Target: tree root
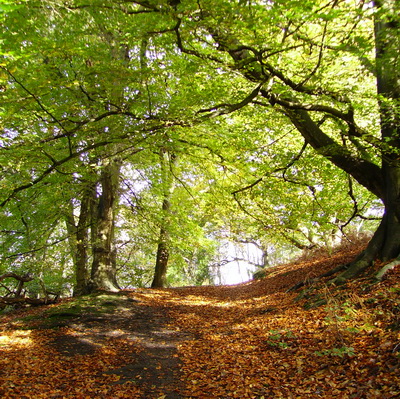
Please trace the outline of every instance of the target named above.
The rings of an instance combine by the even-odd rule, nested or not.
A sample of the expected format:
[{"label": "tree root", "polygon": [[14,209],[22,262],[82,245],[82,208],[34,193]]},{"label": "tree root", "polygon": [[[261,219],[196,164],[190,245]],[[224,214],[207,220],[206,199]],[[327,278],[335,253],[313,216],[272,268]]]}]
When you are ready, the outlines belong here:
[{"label": "tree root", "polygon": [[347,268],[349,264],[342,264],[333,269],[330,270],[314,278],[304,281],[300,282],[289,288],[286,292],[292,292],[306,285],[310,285],[315,283],[322,279],[322,278],[329,277]]},{"label": "tree root", "polygon": [[393,269],[397,266],[400,265],[400,257],[398,257],[391,262],[382,267],[375,275],[374,278],[377,282],[383,281],[382,280],[384,276],[388,271]]}]

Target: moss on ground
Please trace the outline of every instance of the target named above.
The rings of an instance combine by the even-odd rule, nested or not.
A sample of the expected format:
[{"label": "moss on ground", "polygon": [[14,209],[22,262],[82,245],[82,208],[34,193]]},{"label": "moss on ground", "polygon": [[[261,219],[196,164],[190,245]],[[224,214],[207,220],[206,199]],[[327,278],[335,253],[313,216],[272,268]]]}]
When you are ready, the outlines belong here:
[{"label": "moss on ground", "polygon": [[42,312],[16,319],[14,323],[18,324],[18,328],[27,329],[59,328],[67,325],[73,321],[89,317],[100,317],[112,313],[120,307],[123,307],[129,299],[127,296],[120,293],[96,293],[79,297],[53,305]]}]

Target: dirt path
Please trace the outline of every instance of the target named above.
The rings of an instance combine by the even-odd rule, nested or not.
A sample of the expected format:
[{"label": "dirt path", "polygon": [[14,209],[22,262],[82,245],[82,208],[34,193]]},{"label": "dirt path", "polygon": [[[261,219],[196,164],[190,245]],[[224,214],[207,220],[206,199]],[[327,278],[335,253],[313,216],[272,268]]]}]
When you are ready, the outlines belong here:
[{"label": "dirt path", "polygon": [[[301,303],[293,301],[296,295],[285,291],[306,272],[294,265],[291,270],[287,267],[270,274],[266,279],[232,287],[192,287],[158,290],[148,289],[78,298],[45,308],[33,309],[3,317],[0,324],[0,399],[249,399],[286,398],[334,399],[379,398],[392,399],[400,397],[400,343],[398,305],[400,297],[399,277],[400,269],[394,270],[382,284],[365,287],[366,280],[361,279],[347,287],[328,291],[322,286],[316,294],[326,296],[330,306],[305,310]],[[320,264],[314,267],[320,271]]]},{"label": "dirt path", "polygon": [[189,337],[188,335],[170,326],[170,321],[167,315],[157,306],[152,305],[143,301],[139,304],[134,305],[124,318],[113,325],[118,325],[120,329],[126,332],[126,339],[131,339],[135,342],[139,343],[140,352],[132,355],[132,362],[112,371],[115,374],[121,376],[119,383],[124,383],[131,381],[136,384],[140,385],[143,391],[142,398],[152,398],[156,393],[166,399],[178,399],[182,397],[179,393],[181,385],[180,378],[180,366],[177,351],[177,345]]},{"label": "dirt path", "polygon": [[61,327],[67,326],[74,331],[73,336],[70,329],[68,334],[57,336],[51,343],[59,353],[68,356],[84,355],[93,354],[97,348],[106,345],[110,337],[132,342],[135,349],[128,357],[128,361],[123,365],[109,370],[108,373],[118,376],[118,381],[114,384],[124,384],[129,383],[140,387],[141,398],[181,399],[180,365],[176,346],[190,336],[188,334],[170,326],[170,321],[166,312],[158,305],[152,304],[144,294],[122,293],[117,295],[108,295],[96,310],[101,312],[91,312],[69,317],[67,312],[63,313],[69,318],[60,322]]},{"label": "dirt path", "polygon": [[[0,398],[42,398],[85,399],[89,398],[110,399],[122,398],[145,399],[177,399],[184,398],[180,370],[181,366],[177,346],[191,338],[191,334],[174,325],[162,300],[154,299],[152,290],[143,290],[143,292],[134,291],[77,298],[45,309],[27,312],[27,316],[14,318],[0,326],[0,338],[7,338],[13,350],[8,351],[2,360],[6,367],[0,368]],[[0,339],[0,352],[4,348]],[[38,388],[36,392],[32,387]]]}]

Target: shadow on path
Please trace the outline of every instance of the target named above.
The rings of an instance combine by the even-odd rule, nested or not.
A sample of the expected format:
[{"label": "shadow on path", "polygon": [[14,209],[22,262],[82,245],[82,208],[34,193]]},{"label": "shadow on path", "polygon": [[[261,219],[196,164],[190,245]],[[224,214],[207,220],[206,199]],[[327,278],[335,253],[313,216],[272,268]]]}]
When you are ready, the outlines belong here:
[{"label": "shadow on path", "polygon": [[104,313],[101,303],[96,309],[96,313],[89,312],[70,317],[67,321],[63,320],[61,326],[69,327],[74,334],[60,335],[51,343],[63,356],[69,356],[93,354],[95,350],[107,345],[107,340],[111,337],[122,339],[132,342],[135,349],[128,357],[128,362],[124,365],[114,369],[110,369],[107,373],[119,376],[119,380],[114,384],[122,384],[129,383],[139,387],[142,393],[142,398],[151,399],[151,398],[176,399],[184,398],[181,393],[183,387],[180,376],[180,365],[177,348],[178,344],[192,337],[188,334],[169,326],[169,318],[160,305],[156,306],[146,301],[146,296],[141,295],[141,301],[134,299],[134,293],[117,294],[111,303],[108,299],[108,308]]}]

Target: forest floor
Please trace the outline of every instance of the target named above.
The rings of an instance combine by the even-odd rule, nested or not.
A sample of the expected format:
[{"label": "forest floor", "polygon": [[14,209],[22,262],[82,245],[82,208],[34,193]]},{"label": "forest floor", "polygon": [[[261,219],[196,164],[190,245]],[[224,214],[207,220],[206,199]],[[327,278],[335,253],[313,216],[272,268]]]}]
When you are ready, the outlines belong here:
[{"label": "forest floor", "polygon": [[310,285],[306,295],[296,301],[299,292],[286,292],[293,284],[320,274],[352,258],[355,253],[348,251],[273,268],[265,278],[236,286],[192,287],[169,289],[139,289],[116,294],[106,293],[62,301],[57,305],[16,311],[0,317],[0,398],[66,398],[70,399],[117,398],[177,399],[184,398],[253,398],[257,399],[278,398],[400,398],[400,267],[391,270],[380,284],[373,284],[365,277],[336,288],[322,281]]}]

